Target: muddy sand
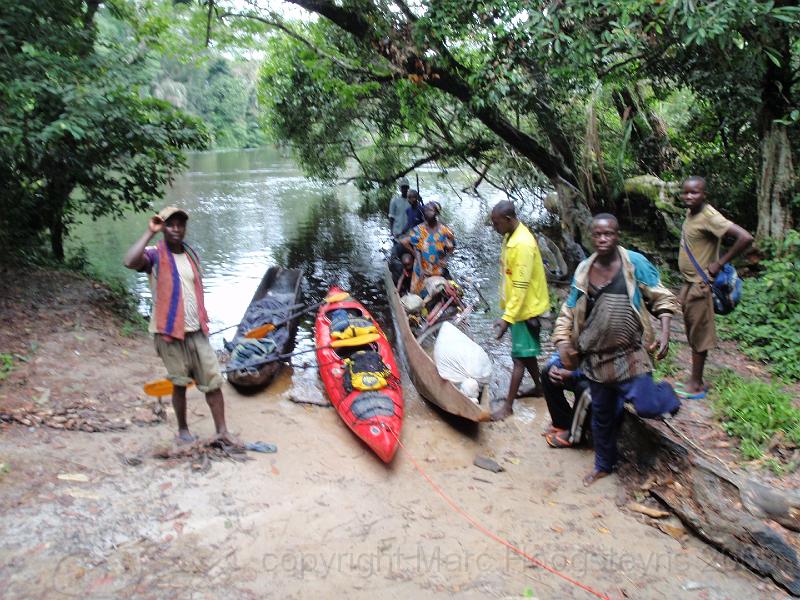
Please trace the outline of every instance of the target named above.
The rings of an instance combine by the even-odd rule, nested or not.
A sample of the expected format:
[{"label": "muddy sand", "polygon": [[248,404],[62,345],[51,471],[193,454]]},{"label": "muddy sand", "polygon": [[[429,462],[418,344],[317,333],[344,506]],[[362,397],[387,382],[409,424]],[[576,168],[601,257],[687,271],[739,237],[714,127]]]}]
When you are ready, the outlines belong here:
[{"label": "muddy sand", "polygon": [[[246,397],[224,386],[229,423],[243,440],[276,443],[277,454],[248,453],[249,462],[214,461],[206,472],[193,470],[191,461],[163,461],[151,455],[173,439],[174,415],[143,396],[140,384],[163,373],[147,336],[122,337],[108,309],[106,292],[73,275],[50,275],[2,293],[0,351],[23,355],[0,387],[0,464],[0,588],[3,598],[253,598],[349,597],[360,598],[593,598],[591,594],[524,559],[469,524],[416,470],[416,463],[453,502],[489,530],[562,573],[611,598],[784,598],[777,588],[685,532],[672,517],[658,530],[651,519],[628,509],[629,496],[618,477],[606,478],[587,490],[579,480],[592,466],[591,450],[550,450],[539,433],[550,423],[542,399],[518,401],[516,415],[506,421],[467,428],[426,404],[405,380],[406,416],[401,448],[390,466],[384,465],[352,435],[332,408],[294,403],[290,396],[320,399],[320,388],[296,385],[297,376],[287,367],[267,391]],[[213,426],[201,393],[189,390],[190,424],[196,434],[210,436]],[[477,455],[492,457],[505,469],[497,474],[472,465]],[[8,416],[22,410],[37,416],[26,426]]]}]

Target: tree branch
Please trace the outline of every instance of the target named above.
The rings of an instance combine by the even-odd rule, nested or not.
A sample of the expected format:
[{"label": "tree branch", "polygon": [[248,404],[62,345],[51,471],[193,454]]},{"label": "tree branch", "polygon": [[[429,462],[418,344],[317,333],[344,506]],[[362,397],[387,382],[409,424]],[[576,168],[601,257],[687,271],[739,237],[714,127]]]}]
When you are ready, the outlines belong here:
[{"label": "tree branch", "polygon": [[339,67],[347,71],[367,76],[373,81],[378,82],[382,82],[395,80],[397,76],[391,72],[379,73],[366,68],[355,66],[347,63],[340,58],[329,53],[319,47],[284,23],[276,14],[270,13],[270,18],[250,13],[241,13],[225,12],[220,15],[220,19],[233,18],[239,18],[257,21],[279,30],[283,32],[293,39],[300,42],[313,51],[322,58],[331,61]]},{"label": "tree branch", "polygon": [[292,3],[325,17],[364,44],[373,48],[404,72],[414,76],[458,100],[468,108],[472,114],[499,137],[528,159],[552,181],[562,180],[575,189],[578,180],[573,172],[556,156],[551,153],[533,137],[517,128],[503,116],[497,105],[475,104],[476,97],[474,91],[460,74],[434,64],[407,46],[400,45],[375,30],[368,17],[375,16],[366,11],[357,11],[336,5],[330,0],[286,0]]}]

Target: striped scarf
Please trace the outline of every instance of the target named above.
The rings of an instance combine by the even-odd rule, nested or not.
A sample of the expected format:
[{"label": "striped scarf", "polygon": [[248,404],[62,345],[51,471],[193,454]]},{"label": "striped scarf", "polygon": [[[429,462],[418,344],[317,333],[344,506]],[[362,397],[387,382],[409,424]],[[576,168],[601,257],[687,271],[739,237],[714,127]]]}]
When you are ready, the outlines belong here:
[{"label": "striped scarf", "polygon": [[[154,274],[156,281],[156,296],[155,311],[157,331],[162,335],[181,340],[184,338],[184,305],[179,274],[173,253],[169,250],[164,240],[160,240],[157,245],[158,258],[154,270]],[[199,258],[194,250],[187,244],[183,242],[183,247],[189,259],[194,275],[194,281],[200,325],[204,334],[208,335],[208,317],[204,306],[200,264]],[[168,267],[162,269],[161,265]]]}]

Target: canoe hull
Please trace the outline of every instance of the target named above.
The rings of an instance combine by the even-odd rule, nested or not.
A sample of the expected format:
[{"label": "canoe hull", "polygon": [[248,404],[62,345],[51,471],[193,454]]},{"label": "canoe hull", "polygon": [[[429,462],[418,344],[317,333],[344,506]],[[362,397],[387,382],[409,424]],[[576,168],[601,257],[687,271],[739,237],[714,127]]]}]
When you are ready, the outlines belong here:
[{"label": "canoe hull", "polygon": [[[252,298],[248,306],[248,310],[257,302],[268,296],[273,296],[281,300],[287,306],[298,304],[301,294],[302,272],[298,269],[287,269],[277,266],[273,266],[268,269]],[[253,369],[232,371],[228,373],[228,381],[240,391],[251,393],[268,385],[281,369],[283,363],[275,361]],[[293,342],[297,327],[298,319],[294,319],[285,325],[289,330],[288,341],[276,349],[278,354],[290,352],[293,346]],[[234,342],[243,337],[249,327],[244,318],[235,333]]]},{"label": "canoe hull", "polygon": [[410,326],[388,267],[384,269],[384,281],[396,331],[405,356],[411,378],[418,392],[427,400],[449,413],[476,422],[491,421],[489,406],[489,388],[485,385],[481,395],[480,404],[476,404],[468,397],[463,394],[450,382],[441,377],[433,359],[417,341]]}]

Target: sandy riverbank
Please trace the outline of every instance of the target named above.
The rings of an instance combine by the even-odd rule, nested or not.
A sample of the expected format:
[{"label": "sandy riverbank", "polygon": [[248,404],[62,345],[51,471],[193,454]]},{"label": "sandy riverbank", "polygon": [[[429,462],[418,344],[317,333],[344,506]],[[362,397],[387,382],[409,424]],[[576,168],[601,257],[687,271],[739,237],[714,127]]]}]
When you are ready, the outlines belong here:
[{"label": "sandy riverbank", "polygon": [[[593,460],[589,450],[551,450],[538,434],[549,423],[542,400],[523,400],[514,418],[471,430],[444,418],[407,386],[404,446],[386,468],[348,431],[333,409],[292,403],[288,396],[319,391],[295,388],[288,368],[266,392],[244,398],[226,385],[229,422],[244,440],[276,443],[278,454],[255,455],[246,463],[218,462],[205,474],[193,472],[188,463],[170,464],[150,457],[156,448],[171,440],[174,423],[169,409],[165,421],[144,418],[153,410],[139,390],[142,382],[162,373],[148,337],[121,337],[98,289],[69,274],[34,280],[34,292],[9,291],[2,298],[3,347],[29,353],[0,387],[0,407],[54,408],[79,402],[119,428],[95,433],[3,423],[0,438],[0,463],[7,465],[0,479],[0,588],[6,598],[58,597],[212,598],[361,597],[365,598],[480,597],[592,598],[590,594],[529,563],[467,524],[415,470],[411,457],[458,504],[489,529],[548,564],[612,598],[777,598],[782,592],[689,535],[675,539],[645,523],[646,517],[619,507],[629,502],[618,478],[609,478],[586,490],[579,481]],[[190,390],[190,421],[197,434],[211,434],[211,421],[201,394]],[[477,454],[491,456],[506,469],[497,475],[471,465]],[[139,466],[124,465],[121,457],[143,457]]]}]

